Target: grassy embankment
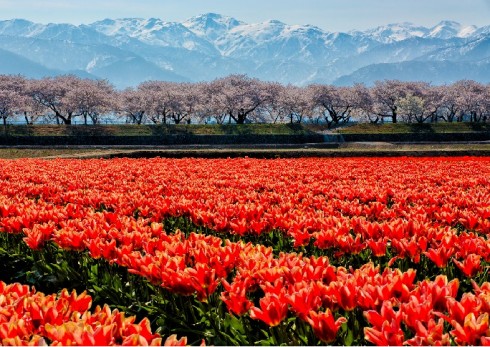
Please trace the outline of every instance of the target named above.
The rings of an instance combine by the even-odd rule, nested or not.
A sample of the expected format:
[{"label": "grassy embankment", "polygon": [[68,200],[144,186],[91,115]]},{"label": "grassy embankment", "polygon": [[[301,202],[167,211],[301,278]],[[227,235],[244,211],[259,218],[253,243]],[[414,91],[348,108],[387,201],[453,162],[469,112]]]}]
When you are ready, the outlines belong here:
[{"label": "grassy embankment", "polygon": [[[124,124],[122,125],[73,125],[69,126],[61,125],[33,125],[29,126],[19,125],[7,127],[7,135],[12,136],[105,136],[156,136],[189,134],[191,135],[306,135],[327,130],[326,125],[320,124],[245,124],[241,125],[231,124],[220,125],[216,124],[154,125],[142,125]],[[333,132],[344,134],[379,134],[456,133],[490,132],[490,123],[429,123],[419,124],[393,123],[378,124],[362,123],[333,129]],[[0,136],[5,136],[5,130],[2,130]]]},{"label": "grassy embankment", "polygon": [[[302,124],[245,124],[241,125],[229,124],[222,125],[214,124],[206,125],[202,124],[168,125],[142,125],[125,124],[121,125],[74,125],[70,126],[58,125],[8,126],[7,131],[8,136],[153,136],[176,135],[266,135],[305,135],[310,134],[315,131],[317,127],[310,129],[310,127]],[[1,131],[0,136],[4,135],[5,131]]]},{"label": "grassy embankment", "polygon": [[[10,136],[101,136],[160,136],[181,134],[202,135],[305,135],[326,130],[326,126],[310,124],[258,124],[234,125],[193,125],[135,125],[67,126],[47,125],[25,126],[10,126],[8,130]],[[224,156],[231,155],[252,155],[259,156],[263,155],[276,156],[332,156],[336,153],[343,155],[359,155],[364,153],[368,155],[385,155],[397,152],[401,155],[413,153],[417,154],[424,153],[460,153],[466,155],[471,152],[477,151],[483,155],[490,155],[490,143],[469,144],[465,143],[440,144],[436,143],[428,144],[355,143],[343,143],[337,148],[316,148],[299,145],[290,148],[250,146],[245,145],[233,148],[226,148],[226,146],[182,149],[161,149],[157,152],[162,156],[198,156],[213,153]],[[420,124],[358,124],[333,130],[342,134],[419,134],[490,132],[490,124],[454,123]],[[107,147],[85,148],[64,147],[35,149],[29,148],[0,148],[0,158],[53,157],[106,157],[134,153],[135,149],[116,149]],[[144,153],[140,148],[136,151]]]}]

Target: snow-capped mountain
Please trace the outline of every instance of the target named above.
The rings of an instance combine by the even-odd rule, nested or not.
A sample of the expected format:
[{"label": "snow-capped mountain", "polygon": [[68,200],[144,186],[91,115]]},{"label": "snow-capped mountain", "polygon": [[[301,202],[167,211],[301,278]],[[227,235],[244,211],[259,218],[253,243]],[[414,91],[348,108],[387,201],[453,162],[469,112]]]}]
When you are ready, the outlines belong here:
[{"label": "snow-capped mountain", "polygon": [[100,43],[101,44],[111,44],[112,40],[99,32],[90,28],[85,25],[76,26],[71,24],[55,24],[51,23],[46,25],[34,23],[32,22],[20,19],[15,19],[8,21],[0,21],[0,35],[3,36],[18,37],[49,40],[60,41],[67,41],[75,43],[90,44]]},{"label": "snow-capped mountain", "polygon": [[476,31],[477,27],[473,25],[468,26],[464,26],[459,23],[452,21],[442,21],[432,28],[426,37],[436,38],[443,39],[450,39],[455,37],[464,38],[469,37]]},{"label": "snow-capped mountain", "polygon": [[177,47],[186,49],[192,51],[199,51],[208,54],[217,54],[216,50],[213,44],[206,40],[200,37],[180,23],[166,22],[156,18],[144,19],[130,18],[113,20],[108,19],[90,24],[89,26],[98,32],[108,36],[119,38],[129,37],[150,45],[169,47]]},{"label": "snow-capped mountain", "polygon": [[428,34],[430,29],[424,27],[418,26],[408,22],[402,22],[404,23],[387,24],[389,25],[382,26],[364,31],[353,31],[352,34],[356,36],[360,36],[369,37],[378,42],[383,43],[390,43],[404,40],[415,37],[424,37]]},{"label": "snow-capped mountain", "polygon": [[390,24],[365,31],[356,31],[350,32],[354,35],[367,36],[379,42],[386,43],[391,43],[416,37],[423,38],[434,38],[441,39],[464,38],[469,37],[475,33],[478,29],[475,25],[464,26],[459,23],[452,21],[442,21],[434,26],[429,28],[421,26],[417,26],[412,23],[407,22]]},{"label": "snow-capped mountain", "polygon": [[[414,78],[447,83],[456,78],[466,78],[464,65],[468,66],[468,76],[476,76],[481,82],[490,82],[487,72],[490,59],[490,25],[480,28],[451,21],[443,21],[431,27],[424,27],[409,23],[395,23],[363,31],[329,32],[311,25],[290,25],[277,20],[271,20],[260,23],[247,23],[234,18],[213,13],[193,17],[181,23],[171,22],[156,18],[143,19],[139,18],[107,19],[85,25],[57,24],[40,24],[21,19],[0,21],[0,62],[19,57],[23,64],[9,64],[9,73],[19,73],[31,77],[61,73],[73,73],[95,78],[107,78],[120,88],[132,86],[149,79],[163,79],[175,81],[191,81],[210,80],[233,73],[241,73],[262,79],[302,85],[315,82],[328,83],[338,82],[343,84],[359,82],[372,83],[375,79],[394,78]],[[437,71],[437,78],[431,78],[429,71]]]},{"label": "snow-capped mountain", "polygon": [[227,32],[240,25],[245,25],[245,23],[228,16],[222,16],[218,14],[213,13],[205,14],[193,17],[184,22],[183,25],[197,35],[206,39],[214,43],[218,38],[225,36]]}]

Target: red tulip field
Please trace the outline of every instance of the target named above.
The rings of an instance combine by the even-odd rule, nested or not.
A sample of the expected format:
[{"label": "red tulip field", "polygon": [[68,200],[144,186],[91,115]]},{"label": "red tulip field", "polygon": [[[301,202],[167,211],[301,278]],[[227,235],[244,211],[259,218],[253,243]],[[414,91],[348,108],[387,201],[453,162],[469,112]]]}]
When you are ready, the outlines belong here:
[{"label": "red tulip field", "polygon": [[426,158],[392,158],[204,159],[40,159],[0,160],[0,345],[319,345],[490,345],[490,157]]}]

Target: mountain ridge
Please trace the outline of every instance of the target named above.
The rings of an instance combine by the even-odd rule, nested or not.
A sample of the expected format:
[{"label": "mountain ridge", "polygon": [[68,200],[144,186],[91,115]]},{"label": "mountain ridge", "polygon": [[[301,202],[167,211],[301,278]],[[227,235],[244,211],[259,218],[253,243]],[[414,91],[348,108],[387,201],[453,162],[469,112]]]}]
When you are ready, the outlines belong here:
[{"label": "mountain ridge", "polygon": [[16,72],[30,77],[50,73],[84,72],[95,78],[105,78],[120,88],[134,86],[148,79],[166,79],[172,81],[195,81],[210,80],[234,73],[247,75],[261,79],[300,85],[312,83],[335,83],[349,80],[356,84],[355,76],[363,76],[358,82],[370,83],[374,80],[386,78],[386,74],[380,72],[380,64],[398,64],[396,69],[390,68],[392,79],[406,78],[408,71],[414,72],[414,66],[419,66],[421,71],[437,70],[438,81],[449,84],[450,79],[444,80],[444,69],[452,65],[446,62],[458,63],[459,75],[464,76],[463,62],[473,62],[467,73],[474,76],[481,69],[480,82],[490,82],[488,68],[481,62],[490,57],[490,26],[477,27],[446,20],[427,27],[406,22],[389,24],[362,31],[330,32],[312,25],[291,25],[273,19],[259,23],[247,23],[235,18],[215,13],[208,13],[192,17],[182,22],[171,22],[156,18],[137,18],[105,19],[87,24],[76,25],[64,23],[39,24],[23,19],[0,20],[0,56],[10,53],[33,62],[39,71],[33,74],[34,64],[24,72],[20,64]]}]

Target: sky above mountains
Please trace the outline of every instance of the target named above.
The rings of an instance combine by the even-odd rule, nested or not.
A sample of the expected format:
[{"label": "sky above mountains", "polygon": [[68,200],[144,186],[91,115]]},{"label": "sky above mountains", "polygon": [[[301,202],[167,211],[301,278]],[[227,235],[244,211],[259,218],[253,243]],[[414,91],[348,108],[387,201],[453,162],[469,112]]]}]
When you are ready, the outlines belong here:
[{"label": "sky above mountains", "polygon": [[471,24],[482,26],[490,24],[490,0],[300,0],[253,0],[241,1],[219,0],[108,0],[73,0],[69,1],[57,0],[0,0],[0,20],[22,18],[41,23],[70,23],[74,24],[89,23],[106,18],[116,18],[139,17],[144,18],[157,17],[167,21],[182,21],[201,13],[215,12],[234,17],[252,23],[275,19],[291,24],[311,24],[329,31],[346,31],[371,28],[389,23],[412,22],[419,25],[432,26],[442,20],[454,20],[464,24]]}]

